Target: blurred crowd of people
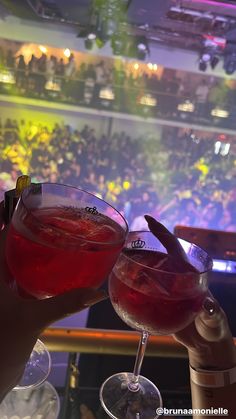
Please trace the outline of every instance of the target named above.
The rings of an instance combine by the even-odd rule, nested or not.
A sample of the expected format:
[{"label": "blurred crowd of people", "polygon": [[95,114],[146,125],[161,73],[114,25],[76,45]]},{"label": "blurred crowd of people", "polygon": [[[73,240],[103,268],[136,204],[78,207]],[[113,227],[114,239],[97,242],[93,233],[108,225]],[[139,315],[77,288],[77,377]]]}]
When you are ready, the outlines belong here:
[{"label": "blurred crowd of people", "polygon": [[188,83],[184,73],[180,76],[179,72],[175,74],[169,70],[163,72],[161,78],[155,70],[150,72],[140,71],[130,71],[130,67],[123,63],[118,66],[112,65],[104,60],[100,60],[95,64],[83,62],[78,64],[73,53],[67,58],[59,58],[42,53],[39,58],[34,55],[27,61],[23,55],[14,55],[11,49],[6,51],[0,48],[0,93],[8,93],[36,98],[43,98],[47,100],[53,100],[100,109],[106,109],[149,117],[157,117],[177,120],[181,119],[187,122],[198,122],[204,125],[214,125],[231,128],[236,126],[236,84],[227,84],[224,79],[205,75],[196,74],[194,84]]},{"label": "blurred crowd of people", "polygon": [[161,141],[154,136],[150,138],[132,138],[124,132],[98,135],[92,126],[85,125],[81,130],[74,130],[71,126],[57,123],[53,128],[31,121],[7,119],[0,122],[0,187],[2,198],[4,190],[13,188],[17,177],[22,173],[31,175],[33,180],[37,182],[45,181],[65,183],[84,189],[96,194],[111,203],[124,214],[133,229],[145,228],[145,222],[142,216],[146,213],[152,214],[172,230],[176,224],[196,226],[236,232],[236,211],[235,207],[236,191],[236,175],[235,154],[224,149],[226,142],[216,142],[212,133],[212,138],[202,138],[191,130],[172,128],[164,129]]}]

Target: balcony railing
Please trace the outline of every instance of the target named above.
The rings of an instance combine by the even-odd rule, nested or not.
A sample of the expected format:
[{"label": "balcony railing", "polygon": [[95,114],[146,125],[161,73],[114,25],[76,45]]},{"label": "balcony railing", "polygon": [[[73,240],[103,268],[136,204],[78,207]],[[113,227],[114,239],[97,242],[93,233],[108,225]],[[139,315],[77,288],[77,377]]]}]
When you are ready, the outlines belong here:
[{"label": "balcony railing", "polygon": [[0,69],[0,93],[48,100],[103,110],[109,110],[115,112],[124,113],[146,117],[159,118],[174,121],[182,121],[189,124],[194,123],[203,126],[213,126],[231,129],[236,129],[236,102],[232,98],[226,96],[224,102],[220,101],[199,103],[193,92],[186,95],[178,94],[178,95],[152,89],[147,85],[143,84],[131,86],[126,79],[123,83],[98,84],[94,78],[88,76],[84,79],[55,76],[49,77],[46,73],[32,72],[7,68]]}]

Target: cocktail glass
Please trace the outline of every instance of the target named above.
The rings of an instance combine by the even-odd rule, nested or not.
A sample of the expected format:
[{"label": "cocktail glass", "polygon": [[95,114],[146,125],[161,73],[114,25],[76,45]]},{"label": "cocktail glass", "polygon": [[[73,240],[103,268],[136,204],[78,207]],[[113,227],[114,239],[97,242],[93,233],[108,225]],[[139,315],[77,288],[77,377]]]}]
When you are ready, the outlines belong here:
[{"label": "cocktail glass", "polygon": [[[40,299],[48,298],[76,288],[99,288],[110,273],[123,246],[128,229],[126,221],[116,209],[101,199],[85,191],[73,187],[57,184],[43,183],[41,184],[32,184],[23,191],[13,215],[8,233],[6,249],[6,257],[9,268],[17,285],[19,293]],[[41,384],[48,376],[50,369],[50,356],[42,342],[37,341],[19,385],[24,388]]]},{"label": "cocktail glass", "polygon": [[148,379],[140,375],[141,367],[149,335],[163,334],[167,335],[176,333],[191,323],[202,308],[202,304],[208,292],[208,273],[212,266],[212,262],[207,253],[197,246],[183,240],[179,240],[190,262],[199,272],[175,272],[173,262],[167,254],[166,250],[151,232],[129,232],[126,243],[110,275],[109,282],[109,293],[112,304],[119,317],[132,328],[142,333],[133,373],[125,372],[115,374],[107,379],[103,384],[100,391],[100,397],[101,403],[106,412],[111,418],[120,419],[131,417],[150,419],[158,418],[158,408],[162,407],[162,400],[158,388]]}]

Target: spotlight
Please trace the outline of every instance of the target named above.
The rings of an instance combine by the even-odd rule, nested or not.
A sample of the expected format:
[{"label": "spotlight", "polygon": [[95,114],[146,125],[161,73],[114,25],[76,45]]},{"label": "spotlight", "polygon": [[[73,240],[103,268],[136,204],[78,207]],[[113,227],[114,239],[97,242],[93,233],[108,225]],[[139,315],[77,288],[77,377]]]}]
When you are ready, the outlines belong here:
[{"label": "spotlight", "polygon": [[204,50],[200,58],[199,65],[199,69],[200,71],[204,71],[204,73],[207,69],[207,66],[211,59],[212,55],[210,51],[208,50]]},{"label": "spotlight", "polygon": [[201,60],[207,63],[208,62],[210,61],[211,57],[211,56],[210,52],[204,52],[202,55]]},{"label": "spotlight", "polygon": [[94,45],[94,42],[88,39],[85,39],[84,42],[85,48],[88,50],[92,50]]},{"label": "spotlight", "polygon": [[71,54],[71,52],[69,48],[65,48],[67,49],[64,49],[63,54],[64,52],[65,57],[69,58]]},{"label": "spotlight", "polygon": [[86,37],[84,41],[85,48],[89,50],[92,50],[95,44],[96,40],[96,34],[93,32],[89,32]]},{"label": "spotlight", "polygon": [[96,33],[94,32],[90,32],[89,34],[88,32],[87,38],[88,40],[92,40],[92,41],[96,39]]},{"label": "spotlight", "polygon": [[225,55],[224,60],[224,69],[227,75],[232,75],[236,70],[236,52],[233,52],[235,53]]},{"label": "spotlight", "polygon": [[141,36],[137,36],[135,37],[129,36],[127,40],[128,44],[128,56],[132,57],[137,58],[140,60],[144,60],[149,52],[149,48],[147,39],[146,38],[146,37]]},{"label": "spotlight", "polygon": [[205,72],[207,69],[207,62],[202,60],[202,58],[199,62],[199,70],[203,72]]},{"label": "spotlight", "polygon": [[146,56],[149,51],[147,40],[146,38],[142,37],[139,40],[137,37],[137,58],[141,59],[139,60],[143,60],[147,57]]},{"label": "spotlight", "polygon": [[208,63],[210,63],[211,69],[213,69],[214,70],[220,60],[218,56],[214,54],[216,53],[212,50],[213,51],[208,51],[203,53],[200,59],[199,64],[199,70],[202,71],[206,71]]},{"label": "spotlight", "polygon": [[41,45],[40,44],[39,49],[43,54],[46,54],[47,52],[47,48],[45,46]]},{"label": "spotlight", "polygon": [[212,69],[216,69],[214,68],[216,67],[220,60],[220,58],[218,56],[214,55],[211,59],[210,64]]}]

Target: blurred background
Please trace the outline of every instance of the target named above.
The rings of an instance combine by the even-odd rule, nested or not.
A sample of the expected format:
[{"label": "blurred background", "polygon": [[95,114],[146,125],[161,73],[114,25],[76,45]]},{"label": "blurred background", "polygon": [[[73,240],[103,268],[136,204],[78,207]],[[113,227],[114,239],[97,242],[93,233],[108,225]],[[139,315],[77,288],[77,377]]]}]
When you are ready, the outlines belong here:
[{"label": "blurred background", "polygon": [[[85,189],[108,201],[124,214],[131,229],[146,229],[147,225],[142,216],[146,213],[152,214],[172,231],[177,224],[236,233],[236,6],[235,1],[181,0],[68,0],[0,0],[0,199],[6,190],[13,188],[19,174],[30,174],[35,182],[60,182]],[[190,404],[187,365],[186,361],[160,358],[151,361],[147,375],[161,376],[161,386],[167,390],[183,392]],[[111,357],[81,360],[81,383],[87,388],[95,388],[95,394],[104,377],[114,371],[116,361]],[[125,327],[113,313],[108,319],[105,314],[112,311],[107,302],[97,311],[78,315],[58,323],[58,327],[77,327],[81,326],[119,328]],[[68,354],[52,354],[54,365],[50,381],[59,388],[64,388]],[[94,419],[97,403],[90,416],[80,412],[76,417]],[[132,368],[133,358],[123,357],[122,363],[129,362],[129,366],[122,369]]]}]

